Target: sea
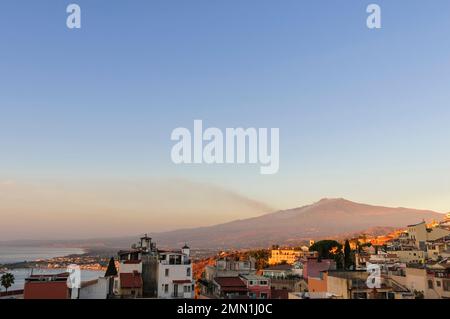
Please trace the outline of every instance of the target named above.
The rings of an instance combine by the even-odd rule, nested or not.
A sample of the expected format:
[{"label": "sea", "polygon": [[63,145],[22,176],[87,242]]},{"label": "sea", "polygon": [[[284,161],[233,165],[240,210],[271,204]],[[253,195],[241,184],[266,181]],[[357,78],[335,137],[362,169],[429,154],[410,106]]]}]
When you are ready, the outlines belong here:
[{"label": "sea", "polygon": [[[78,248],[41,247],[6,246],[0,246],[0,264],[8,264],[27,261],[30,262],[32,261],[43,260],[56,257],[60,257],[75,254],[83,254],[85,250]],[[17,269],[7,271],[15,276],[15,282],[9,290],[19,290],[24,288],[25,280],[31,273],[36,274],[45,274],[60,273],[66,271],[63,269],[48,269],[44,268],[24,269]],[[104,271],[82,270],[81,273],[81,277],[82,281],[87,281],[96,279],[104,275]],[[2,287],[0,287],[0,291],[2,291]]]},{"label": "sea", "polygon": [[77,248],[69,248],[47,247],[34,247],[12,246],[0,246],[0,264],[8,264],[27,261],[29,262],[33,261],[65,256],[75,254],[82,254],[86,252],[83,249]]}]

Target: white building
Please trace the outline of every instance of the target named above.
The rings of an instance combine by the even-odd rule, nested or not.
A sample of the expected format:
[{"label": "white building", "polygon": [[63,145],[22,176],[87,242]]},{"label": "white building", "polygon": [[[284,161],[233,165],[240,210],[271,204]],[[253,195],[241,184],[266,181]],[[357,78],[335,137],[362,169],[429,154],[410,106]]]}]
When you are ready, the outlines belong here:
[{"label": "white building", "polygon": [[81,288],[79,290],[79,294],[78,298],[81,299],[107,299],[108,289],[108,279],[104,277],[101,277],[96,280],[88,281],[89,282],[84,282],[81,284]]},{"label": "white building", "polygon": [[255,258],[251,257],[245,260],[235,260],[232,258],[228,258],[220,259],[216,261],[215,265],[207,265],[205,268],[205,279],[211,283],[216,277],[236,277],[240,275],[251,274],[255,274],[256,272],[255,264],[256,262]]},{"label": "white building", "polygon": [[417,248],[424,251],[426,250],[426,241],[433,241],[450,235],[450,230],[447,229],[441,226],[430,228],[428,228],[424,220],[423,222],[413,225],[408,225],[408,235],[410,239],[414,241]]},{"label": "white building", "polygon": [[132,250],[119,251],[119,271],[114,283],[114,293],[122,298],[153,298],[174,299],[179,298],[187,299],[194,298],[195,293],[195,289],[192,271],[192,264],[190,258],[190,248],[186,245],[180,250],[173,251],[159,250],[146,234],[137,245],[133,245]]},{"label": "white building", "polygon": [[190,248],[186,245],[179,251],[158,251],[158,275],[157,279],[158,285],[158,298],[164,298],[168,299],[181,298],[187,299],[194,298],[195,288],[192,272],[192,264],[190,258]]}]

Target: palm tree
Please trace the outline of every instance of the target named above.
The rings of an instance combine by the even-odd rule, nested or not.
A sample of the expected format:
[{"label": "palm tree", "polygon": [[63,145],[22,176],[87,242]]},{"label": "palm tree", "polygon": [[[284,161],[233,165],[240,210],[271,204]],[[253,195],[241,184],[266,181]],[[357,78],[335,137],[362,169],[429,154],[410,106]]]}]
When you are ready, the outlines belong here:
[{"label": "palm tree", "polygon": [[2,275],[0,279],[1,283],[1,284],[5,289],[7,294],[8,288],[10,288],[14,283],[15,279],[14,275],[10,273],[5,273],[7,274]]}]

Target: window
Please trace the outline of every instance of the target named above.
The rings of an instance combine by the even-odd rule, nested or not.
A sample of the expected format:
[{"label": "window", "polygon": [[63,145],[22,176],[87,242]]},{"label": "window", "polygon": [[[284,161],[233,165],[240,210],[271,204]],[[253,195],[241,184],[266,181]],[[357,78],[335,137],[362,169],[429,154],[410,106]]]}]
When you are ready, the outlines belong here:
[{"label": "window", "polygon": [[353,292],[353,299],[367,299],[367,293],[361,292],[357,293],[359,292],[355,292],[354,294]]},{"label": "window", "polygon": [[260,281],[260,285],[264,286],[268,285],[268,282],[266,281]]},{"label": "window", "polygon": [[169,255],[169,264],[172,265],[180,265],[181,263],[181,255]]},{"label": "window", "polygon": [[428,287],[429,289],[433,289],[433,281],[432,280],[428,280]]},{"label": "window", "polygon": [[444,278],[443,285],[443,290],[446,291],[450,291],[450,280],[445,280]]},{"label": "window", "polygon": [[162,285],[164,286],[164,293],[166,293],[166,295],[169,291],[169,285],[167,284]]},{"label": "window", "polygon": [[436,283],[437,287],[441,287],[441,281],[436,281]]},{"label": "window", "polygon": [[169,269],[165,269],[165,276],[168,277],[169,277]]},{"label": "window", "polygon": [[267,299],[267,293],[260,293],[260,298],[263,299]]},{"label": "window", "polygon": [[184,286],[184,291],[185,293],[189,293],[191,290],[191,289],[190,285],[186,285],[188,286]]},{"label": "window", "polygon": [[191,269],[189,266],[186,270],[186,276],[190,277],[191,275]]}]

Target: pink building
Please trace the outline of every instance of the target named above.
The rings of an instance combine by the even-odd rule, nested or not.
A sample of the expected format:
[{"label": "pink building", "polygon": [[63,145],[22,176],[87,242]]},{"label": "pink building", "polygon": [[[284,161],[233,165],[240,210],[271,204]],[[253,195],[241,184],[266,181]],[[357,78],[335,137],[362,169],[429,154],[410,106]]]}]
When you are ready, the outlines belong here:
[{"label": "pink building", "polygon": [[270,279],[262,276],[254,275],[240,275],[240,277],[247,287],[248,291],[248,296],[252,299],[271,299],[271,294]]},{"label": "pink building", "polygon": [[309,277],[319,278],[318,277],[320,276],[320,272],[325,271],[331,270],[335,270],[336,268],[336,263],[334,260],[328,259],[323,259],[320,261],[316,258],[308,258],[307,260],[303,262],[303,276],[307,281]]}]

